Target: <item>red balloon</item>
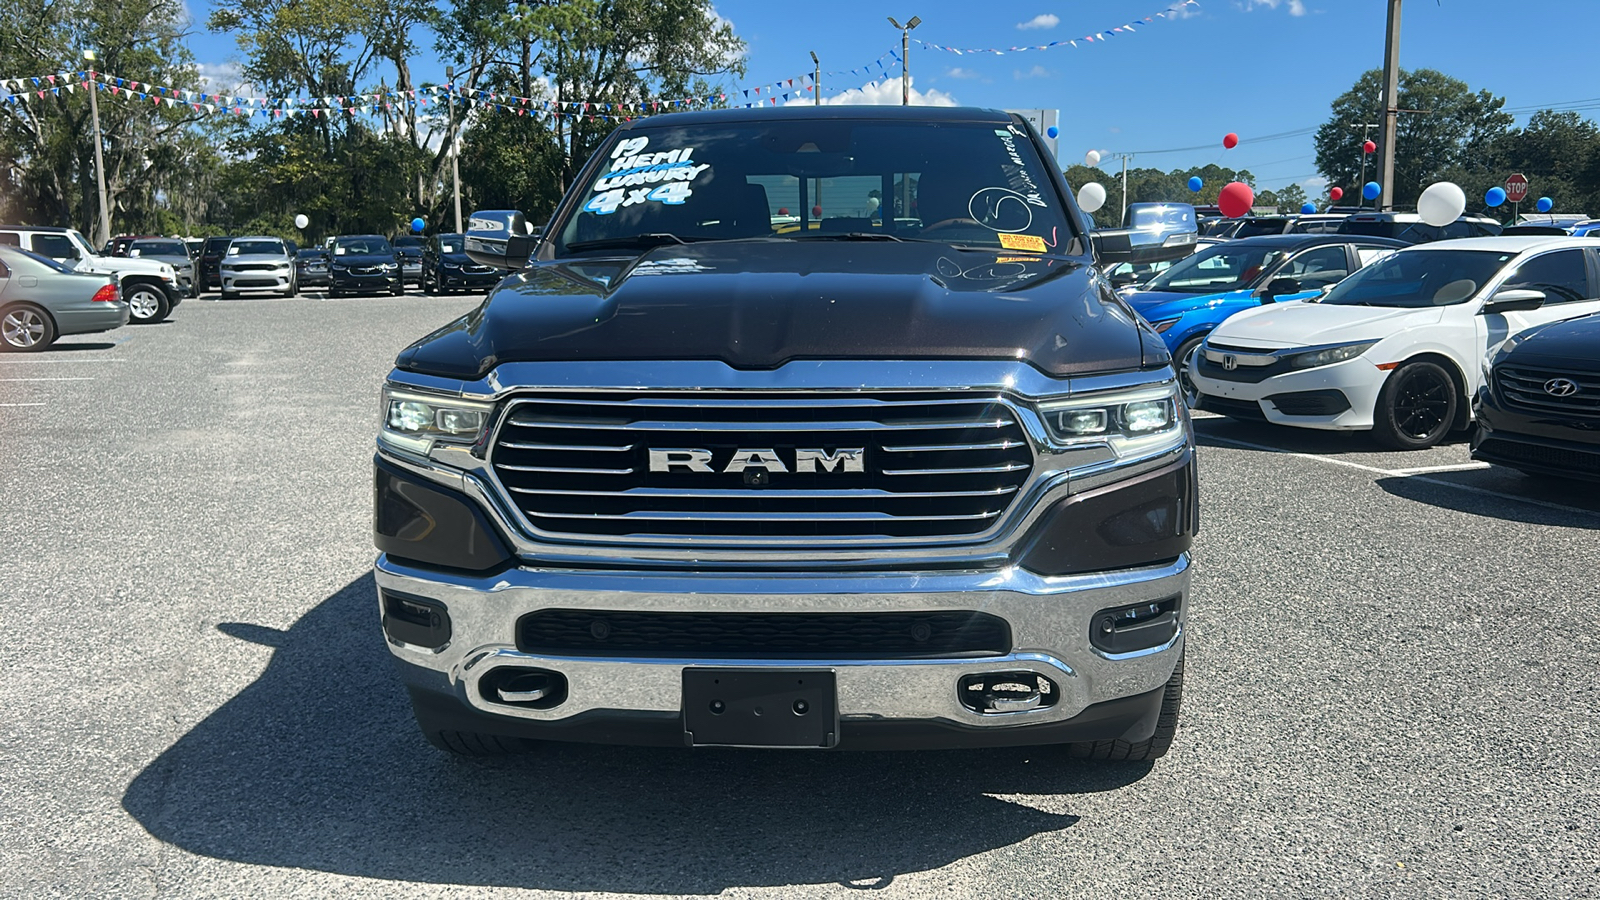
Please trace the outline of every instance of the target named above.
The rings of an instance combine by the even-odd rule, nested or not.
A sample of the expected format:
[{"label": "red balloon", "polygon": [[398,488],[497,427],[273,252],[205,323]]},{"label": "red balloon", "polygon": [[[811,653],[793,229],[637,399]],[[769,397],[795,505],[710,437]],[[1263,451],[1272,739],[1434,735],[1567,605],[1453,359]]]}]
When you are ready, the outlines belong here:
[{"label": "red balloon", "polygon": [[1375,152],[1376,148],[1375,142],[1369,141],[1364,142],[1362,147],[1364,154],[1371,154]]},{"label": "red balloon", "polygon": [[778,214],[784,216],[790,215],[787,207],[783,207],[778,210]]},{"label": "red balloon", "polygon": [[1335,202],[1341,199],[1344,193],[1342,188],[1336,186],[1329,190],[1329,194],[1330,200],[1335,201]]},{"label": "red balloon", "polygon": [[1250,186],[1241,182],[1232,182],[1223,187],[1219,195],[1218,203],[1221,213],[1230,218],[1238,218],[1248,215],[1251,211],[1254,199],[1254,193]]},{"label": "red balloon", "polygon": [[812,210],[812,214],[813,218],[821,219],[822,215],[822,209],[819,205],[815,205]]},{"label": "red balloon", "polygon": [[1236,147],[1239,142],[1239,139],[1236,133],[1232,133],[1230,132],[1223,137],[1223,146],[1228,149]]}]

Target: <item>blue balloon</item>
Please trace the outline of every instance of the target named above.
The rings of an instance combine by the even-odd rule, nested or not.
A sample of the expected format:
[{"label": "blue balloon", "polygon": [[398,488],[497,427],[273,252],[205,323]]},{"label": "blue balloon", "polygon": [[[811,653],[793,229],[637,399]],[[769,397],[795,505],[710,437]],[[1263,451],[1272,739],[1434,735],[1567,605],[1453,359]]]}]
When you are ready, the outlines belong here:
[{"label": "blue balloon", "polygon": [[1189,189],[1193,192],[1199,193],[1203,186],[1203,180],[1198,176],[1192,176],[1187,183]]},{"label": "blue balloon", "polygon": [[415,217],[410,224],[413,232],[422,232],[426,226],[424,219],[420,217]]},{"label": "blue balloon", "polygon": [[1485,203],[1488,207],[1493,208],[1499,207],[1505,203],[1507,199],[1507,195],[1504,189],[1498,186],[1495,186],[1488,189],[1485,194]]},{"label": "blue balloon", "polygon": [[1536,206],[1537,210],[1542,213],[1547,213],[1551,211],[1553,207],[1553,202],[1551,198],[1547,197],[1542,197],[1537,200]]},{"label": "blue balloon", "polygon": [[1058,137],[1060,132],[1057,126],[1052,125],[1048,127],[1046,133],[1049,138],[1054,139]]},{"label": "blue balloon", "polygon": [[1312,203],[1308,202],[1302,205],[1300,212],[1303,214],[1312,214],[1316,213],[1316,206]]},{"label": "blue balloon", "polygon": [[1363,187],[1362,193],[1364,198],[1368,200],[1376,200],[1380,195],[1382,190],[1380,184],[1376,182],[1368,182]]}]

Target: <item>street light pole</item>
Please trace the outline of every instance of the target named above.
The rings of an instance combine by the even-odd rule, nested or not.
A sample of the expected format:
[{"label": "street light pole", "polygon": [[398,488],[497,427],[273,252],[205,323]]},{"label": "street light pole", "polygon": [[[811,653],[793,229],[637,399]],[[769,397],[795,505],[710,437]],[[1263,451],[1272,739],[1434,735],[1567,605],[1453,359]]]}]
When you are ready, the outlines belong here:
[{"label": "street light pole", "polygon": [[914,16],[903,26],[892,17],[887,17],[892,26],[902,31],[902,106],[909,106],[909,32],[921,23],[920,17]]},{"label": "street light pole", "polygon": [[447,66],[445,72],[448,83],[448,93],[447,104],[449,125],[448,126],[447,138],[450,142],[449,152],[453,186],[455,234],[463,233],[457,149],[454,120],[455,91],[453,66]]},{"label": "street light pole", "polygon": [[820,74],[820,61],[814,51],[809,51],[815,67],[813,88],[815,99],[815,105],[820,106],[822,103],[821,97]]},{"label": "street light pole", "polygon": [[103,246],[111,238],[111,231],[102,146],[103,141],[98,110],[97,95],[99,87],[97,75],[94,71],[96,56],[94,50],[84,50],[81,55],[90,68],[90,87],[89,91],[94,133],[95,162],[98,192],[100,227],[96,248]]}]

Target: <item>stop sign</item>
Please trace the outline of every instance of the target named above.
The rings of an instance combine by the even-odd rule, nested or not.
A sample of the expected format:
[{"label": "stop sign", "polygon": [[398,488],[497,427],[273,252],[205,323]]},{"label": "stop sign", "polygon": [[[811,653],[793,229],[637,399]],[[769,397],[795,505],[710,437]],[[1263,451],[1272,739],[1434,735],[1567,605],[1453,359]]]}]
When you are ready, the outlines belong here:
[{"label": "stop sign", "polygon": [[1519,203],[1526,198],[1529,187],[1528,179],[1523,174],[1514,174],[1509,176],[1504,185],[1507,197],[1510,202]]}]

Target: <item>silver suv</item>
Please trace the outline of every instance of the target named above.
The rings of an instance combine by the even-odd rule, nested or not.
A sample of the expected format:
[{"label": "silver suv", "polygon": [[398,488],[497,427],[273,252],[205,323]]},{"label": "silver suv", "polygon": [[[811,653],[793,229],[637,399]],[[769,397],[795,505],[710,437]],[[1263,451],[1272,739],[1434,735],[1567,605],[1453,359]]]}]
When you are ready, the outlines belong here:
[{"label": "silver suv", "polygon": [[224,300],[237,298],[244,291],[278,291],[285,297],[293,297],[299,292],[293,259],[287,247],[281,239],[269,236],[247,236],[233,238],[220,265],[221,296]]}]

